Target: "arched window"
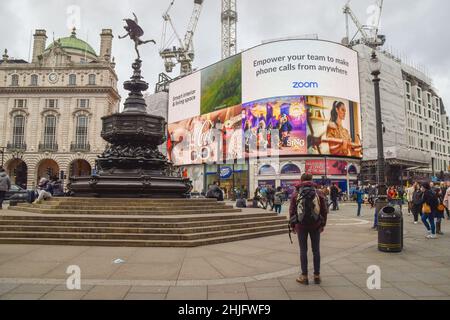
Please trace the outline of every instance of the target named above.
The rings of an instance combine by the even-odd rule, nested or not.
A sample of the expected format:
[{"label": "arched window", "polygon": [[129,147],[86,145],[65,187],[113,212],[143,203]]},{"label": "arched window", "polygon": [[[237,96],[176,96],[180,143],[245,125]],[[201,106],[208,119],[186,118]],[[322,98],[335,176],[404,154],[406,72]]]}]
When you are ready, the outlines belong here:
[{"label": "arched window", "polygon": [[11,80],[11,86],[18,86],[19,84],[19,76],[15,74],[16,75],[12,75]]},{"label": "arched window", "polygon": [[354,165],[350,165],[348,169],[348,174],[354,175],[358,174],[357,169]]},{"label": "arched window", "polygon": [[33,86],[37,86],[38,84],[38,75],[31,75],[31,81],[30,85]]},{"label": "arched window", "polygon": [[13,149],[22,149],[24,145],[25,139],[25,117],[21,115],[16,115],[13,119]]},{"label": "arched window", "polygon": [[276,175],[276,170],[270,165],[265,165],[261,167],[259,171],[259,175],[268,175],[268,176],[272,175]]},{"label": "arched window", "polygon": [[56,146],[56,127],[57,121],[56,116],[53,115],[49,115],[45,117],[44,138],[44,147],[47,149],[54,149]]},{"label": "arched window", "polygon": [[85,149],[88,144],[88,117],[83,115],[81,115],[76,117],[76,132],[75,143],[78,149]]},{"label": "arched window", "polygon": [[288,164],[284,166],[283,167],[281,170],[281,174],[289,175],[290,174],[295,174],[299,175],[301,172],[300,168],[297,165],[293,164]]},{"label": "arched window", "polygon": [[71,74],[70,76],[69,74],[69,85],[76,85],[76,76],[75,74]]},{"label": "arched window", "polygon": [[90,74],[89,77],[89,85],[95,85],[96,83],[96,75],[94,74]]}]

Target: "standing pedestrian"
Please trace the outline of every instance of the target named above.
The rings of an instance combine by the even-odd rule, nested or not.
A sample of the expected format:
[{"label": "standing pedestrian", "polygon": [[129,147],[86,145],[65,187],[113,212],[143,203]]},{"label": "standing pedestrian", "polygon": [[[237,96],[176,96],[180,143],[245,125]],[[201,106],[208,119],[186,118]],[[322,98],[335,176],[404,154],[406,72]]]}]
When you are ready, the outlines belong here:
[{"label": "standing pedestrian", "polygon": [[444,200],[443,203],[445,207],[445,210],[447,214],[447,219],[450,220],[450,181],[447,181],[445,184],[445,191],[443,191],[444,196]]},{"label": "standing pedestrian", "polygon": [[291,226],[298,237],[300,252],[301,274],[296,280],[300,284],[309,285],[308,272],[308,261],[307,257],[308,251],[308,236],[310,237],[313,255],[314,273],[314,281],[317,285],[321,283],[320,272],[320,236],[326,225],[328,210],[325,199],[321,191],[316,190],[316,186],[313,182],[313,176],[310,174],[303,174],[301,178],[301,182],[291,200],[289,213],[290,217]]},{"label": "standing pedestrian", "polygon": [[413,198],[414,190],[415,192],[417,182],[415,182],[411,187],[407,188],[406,193],[408,205],[408,215],[410,215],[412,214]]},{"label": "standing pedestrian", "polygon": [[419,215],[420,217],[422,213],[422,201],[423,193],[420,187],[419,183],[415,182],[413,186],[414,186],[414,190],[412,200],[412,208],[411,210],[414,217],[414,224],[418,224],[419,219]]},{"label": "standing pedestrian", "polygon": [[6,173],[3,167],[0,167],[0,210],[2,210],[2,207],[6,192],[10,190],[11,186],[11,181],[9,177]]},{"label": "standing pedestrian", "polygon": [[330,188],[330,196],[333,206],[333,211],[339,210],[338,198],[339,196],[339,191],[338,187],[334,184],[332,184]]},{"label": "standing pedestrian", "polygon": [[426,239],[436,239],[436,231],[435,218],[437,210],[438,202],[436,194],[433,192],[429,183],[423,183],[422,186],[423,197],[422,198],[422,221],[426,228],[427,232]]},{"label": "standing pedestrian", "polygon": [[362,188],[357,188],[355,192],[357,205],[358,205],[357,214],[358,217],[362,217],[363,215],[361,214],[362,206],[364,202],[364,190],[363,192]]},{"label": "standing pedestrian", "polygon": [[267,202],[269,207],[270,205],[270,211],[273,211],[274,209],[274,199],[276,190],[275,190],[273,186],[269,185],[268,184],[267,191]]},{"label": "standing pedestrian", "polygon": [[444,196],[441,192],[441,188],[436,188],[435,191],[436,196],[438,201],[438,205],[437,205],[435,217],[436,219],[436,232],[439,236],[444,234],[441,229],[442,224],[442,220],[445,219],[445,214],[444,216],[445,211],[445,207],[443,203],[445,195]]},{"label": "standing pedestrian", "polygon": [[281,214],[282,204],[283,204],[284,194],[281,187],[278,187],[276,192],[274,196],[274,205],[275,211],[277,214]]}]

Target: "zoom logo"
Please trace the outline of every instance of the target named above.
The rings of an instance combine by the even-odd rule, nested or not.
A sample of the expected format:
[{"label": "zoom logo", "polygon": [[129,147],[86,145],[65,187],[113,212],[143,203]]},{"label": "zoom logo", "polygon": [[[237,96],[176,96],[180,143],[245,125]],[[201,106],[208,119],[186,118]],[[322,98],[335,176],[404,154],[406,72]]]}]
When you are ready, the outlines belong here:
[{"label": "zoom logo", "polygon": [[307,88],[319,88],[319,83],[315,82],[293,82],[292,84],[294,89]]}]

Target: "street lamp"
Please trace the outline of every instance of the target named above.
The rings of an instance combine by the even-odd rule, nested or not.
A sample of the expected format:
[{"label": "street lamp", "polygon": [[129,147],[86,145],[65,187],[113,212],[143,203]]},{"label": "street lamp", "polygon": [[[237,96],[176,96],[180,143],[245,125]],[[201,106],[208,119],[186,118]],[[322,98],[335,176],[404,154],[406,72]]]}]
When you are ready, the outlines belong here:
[{"label": "street lamp", "polygon": [[376,206],[377,215],[387,204],[387,192],[385,176],[385,160],[384,155],[383,132],[383,127],[381,107],[380,90],[380,78],[379,78],[381,67],[381,63],[378,58],[374,49],[372,53],[370,61],[370,68],[373,79],[375,95],[376,126],[377,138],[377,150],[378,154],[377,167],[377,173],[378,195],[377,199]]},{"label": "street lamp", "polygon": [[1,151],[0,151],[2,155],[1,166],[2,168],[4,165],[4,155],[6,147],[0,147]]}]

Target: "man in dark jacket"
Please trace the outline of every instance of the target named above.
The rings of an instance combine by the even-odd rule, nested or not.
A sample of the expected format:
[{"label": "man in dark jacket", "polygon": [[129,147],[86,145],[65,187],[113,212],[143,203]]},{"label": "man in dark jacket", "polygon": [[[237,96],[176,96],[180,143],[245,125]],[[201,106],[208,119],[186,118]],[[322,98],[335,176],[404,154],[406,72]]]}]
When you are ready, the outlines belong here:
[{"label": "man in dark jacket", "polygon": [[339,191],[338,187],[334,184],[330,187],[330,196],[333,206],[333,211],[339,210],[338,198],[339,196]]},{"label": "man in dark jacket", "polygon": [[210,188],[207,193],[207,198],[214,198],[218,200],[216,201],[224,201],[224,199],[223,192],[219,186],[219,182],[215,182]]},{"label": "man in dark jacket", "polygon": [[6,173],[3,167],[0,167],[0,210],[2,209],[2,205],[5,197],[6,192],[10,190],[11,186],[11,182],[9,177]]},{"label": "man in dark jacket", "polygon": [[[316,185],[312,181],[312,175],[308,174],[303,174],[301,178],[301,183],[297,187],[297,191],[292,195],[290,206],[290,216],[291,226],[298,237],[300,249],[300,255],[301,269],[302,273],[296,281],[307,286],[309,284],[308,275],[308,265],[307,256],[308,248],[307,244],[309,235],[311,239],[311,244],[314,260],[314,281],[317,285],[321,283],[320,272],[320,234],[323,232],[326,225],[328,211],[328,207],[324,196],[322,192],[316,189]],[[320,209],[319,219],[315,220],[308,212],[304,213],[304,218],[299,222],[293,223],[301,212],[298,212],[298,200],[300,200],[306,195],[312,193],[314,199],[317,195]]]}]

